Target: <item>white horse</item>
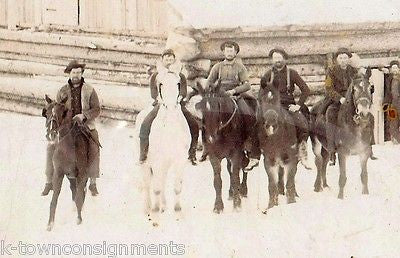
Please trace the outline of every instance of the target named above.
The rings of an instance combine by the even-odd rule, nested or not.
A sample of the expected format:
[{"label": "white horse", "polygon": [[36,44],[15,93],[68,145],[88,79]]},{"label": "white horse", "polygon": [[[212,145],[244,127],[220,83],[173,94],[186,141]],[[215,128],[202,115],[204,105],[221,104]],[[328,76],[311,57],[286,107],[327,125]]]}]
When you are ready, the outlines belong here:
[{"label": "white horse", "polygon": [[[175,211],[177,212],[181,211],[180,196],[182,185],[183,170],[188,162],[187,155],[191,139],[188,124],[181,110],[181,106],[178,102],[180,76],[175,73],[167,72],[162,72],[157,75],[159,94],[162,100],[158,113],[152,124],[149,139],[149,148],[146,162],[140,165],[143,175],[143,188],[145,196],[145,210],[146,214],[163,212],[166,206],[165,191],[167,172],[174,173]],[[136,132],[135,136],[137,143],[139,143],[139,137],[140,127],[144,119],[151,109],[150,108],[140,112],[136,119]],[[152,207],[151,192],[153,193],[153,205]],[[139,144],[135,148],[139,153]]]}]

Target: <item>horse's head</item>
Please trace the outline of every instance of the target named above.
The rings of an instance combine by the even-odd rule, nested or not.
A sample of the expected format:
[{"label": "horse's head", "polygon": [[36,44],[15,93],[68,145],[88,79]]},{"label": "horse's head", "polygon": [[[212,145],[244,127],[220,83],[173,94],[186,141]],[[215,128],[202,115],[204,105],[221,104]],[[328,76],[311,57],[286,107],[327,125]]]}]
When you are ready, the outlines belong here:
[{"label": "horse's head", "polygon": [[42,116],[46,118],[46,138],[50,141],[54,141],[56,137],[55,128],[54,130],[55,125],[53,115],[53,109],[55,104],[55,100],[54,102],[46,93],[45,98],[46,101],[45,106],[42,110]]},{"label": "horse's head", "polygon": [[360,73],[359,76],[352,80],[352,82],[347,95],[346,99],[353,104],[356,112],[357,116],[363,117],[367,117],[367,115],[371,112],[372,98],[372,86],[369,80],[371,75],[369,67],[365,73]]},{"label": "horse's head", "polygon": [[61,129],[61,127],[69,123],[71,123],[72,118],[72,114],[66,105],[67,100],[68,98],[67,97],[58,102],[54,102],[54,106],[52,110],[52,116],[53,122],[52,131],[57,132]]},{"label": "horse's head", "polygon": [[177,105],[177,101],[178,95],[173,95],[167,94],[166,89],[173,89],[177,92],[179,91],[181,78],[180,78],[179,74],[171,72],[163,72],[158,74],[157,79],[159,83],[159,87],[160,91],[159,94],[163,101],[163,105],[166,107],[172,106],[176,106]]},{"label": "horse's head", "polygon": [[203,90],[200,86],[200,93],[202,96],[202,100],[194,106],[195,108],[200,115],[209,142],[214,142],[219,138],[218,133],[232,122],[233,119],[238,110],[237,103],[228,95],[223,91],[218,88]]},{"label": "horse's head", "polygon": [[267,135],[271,135],[275,133],[279,129],[280,123],[279,124],[280,118],[280,94],[278,90],[270,85],[262,89],[261,89],[259,97],[260,108],[260,112],[259,114],[261,117],[263,127],[267,134]]}]

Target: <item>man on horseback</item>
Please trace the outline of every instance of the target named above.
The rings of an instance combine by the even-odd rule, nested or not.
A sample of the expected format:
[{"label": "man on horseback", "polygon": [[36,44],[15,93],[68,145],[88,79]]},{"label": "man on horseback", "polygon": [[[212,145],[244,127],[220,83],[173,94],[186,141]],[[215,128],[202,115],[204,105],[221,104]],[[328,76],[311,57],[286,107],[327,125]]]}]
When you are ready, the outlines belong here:
[{"label": "man on horseback", "polygon": [[[60,102],[66,98],[67,98],[66,106],[72,111],[73,122],[74,121],[82,124],[88,128],[88,141],[89,145],[88,154],[88,170],[87,172],[90,179],[89,189],[94,197],[98,193],[96,185],[96,180],[99,176],[99,170],[100,154],[98,133],[95,127],[95,120],[100,114],[100,106],[97,94],[93,87],[86,83],[82,75],[86,66],[73,59],[63,72],[69,74],[69,78],[68,83],[59,90],[55,101]],[[52,175],[47,175],[47,182],[42,195],[47,195],[52,188]],[[52,158],[53,153],[48,151],[48,155]]]},{"label": "man on horseback", "polygon": [[[308,107],[304,104],[310,93],[310,89],[304,81],[296,71],[287,67],[286,63],[288,58],[287,52],[281,48],[274,48],[269,53],[269,57],[272,58],[273,64],[272,69],[268,70],[261,79],[260,95],[269,83],[270,84],[280,91],[281,104],[291,115],[297,129],[297,136],[299,144],[299,157],[303,165],[307,168],[309,168],[307,160],[307,150],[308,124],[310,113]],[[295,85],[300,89],[301,93],[300,98],[296,104],[293,93],[295,88]]]},{"label": "man on horseback", "polygon": [[261,153],[259,146],[257,132],[255,128],[256,120],[257,101],[254,97],[247,93],[251,88],[249,81],[249,78],[247,70],[241,61],[236,57],[240,49],[239,45],[236,42],[228,41],[221,44],[220,48],[223,52],[225,57],[224,61],[218,63],[213,66],[207,79],[207,88],[217,88],[226,92],[230,96],[238,96],[237,101],[241,114],[243,114],[246,122],[244,134],[248,135],[246,147],[249,162],[245,170],[250,170],[258,165]]},{"label": "man on horseback", "polygon": [[[346,48],[339,48],[334,57],[336,60],[336,64],[332,67],[328,68],[327,74],[325,82],[326,96],[325,103],[321,106],[326,107],[326,118],[327,124],[326,128],[327,148],[331,155],[330,159],[334,162],[335,158],[335,133],[338,127],[337,122],[337,118],[340,107],[346,100],[345,97],[347,90],[350,85],[352,80],[360,74],[361,70],[359,71],[350,65],[350,58],[354,55]],[[371,153],[371,159],[377,159]],[[319,112],[324,112],[324,110],[319,110]]]},{"label": "man on horseback", "polygon": [[[174,65],[176,62],[176,57],[174,51],[171,49],[167,49],[162,52],[161,59],[162,63],[161,66],[157,67],[157,71],[152,74],[150,78],[150,86],[151,96],[154,100],[153,104],[154,108],[146,117],[143,122],[140,129],[140,153],[139,162],[142,163],[146,161],[148,152],[149,144],[149,138],[151,126],[153,121],[156,117],[160,107],[160,103],[162,102],[162,95],[157,78],[158,74],[162,71],[159,70],[167,70],[167,72],[174,72]],[[177,97],[178,102],[182,104],[182,111],[188,123],[192,139],[191,145],[189,149],[189,159],[194,165],[196,160],[196,148],[199,128],[196,120],[184,106],[182,100],[186,97],[187,93],[187,81],[185,75],[178,71],[180,76],[179,93]],[[192,140],[196,138],[196,141]]]}]

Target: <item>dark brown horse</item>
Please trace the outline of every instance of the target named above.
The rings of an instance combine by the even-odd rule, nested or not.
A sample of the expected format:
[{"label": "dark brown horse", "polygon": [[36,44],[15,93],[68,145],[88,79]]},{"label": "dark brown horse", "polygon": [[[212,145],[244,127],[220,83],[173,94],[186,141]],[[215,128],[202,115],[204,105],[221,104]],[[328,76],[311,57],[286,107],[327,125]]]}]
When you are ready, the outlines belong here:
[{"label": "dark brown horse", "polygon": [[283,178],[285,174],[287,175],[286,188],[287,202],[290,203],[296,202],[295,176],[297,171],[297,165],[299,160],[298,155],[298,144],[296,130],[293,120],[288,111],[281,107],[280,96],[279,91],[271,86],[265,88],[260,91],[259,100],[258,122],[260,145],[263,152],[265,169],[268,175],[269,185],[268,184],[269,196],[269,202],[268,209],[278,205],[278,197],[279,193],[284,194],[284,183]]},{"label": "dark brown horse", "polygon": [[235,99],[226,95],[226,94],[217,90],[210,92],[201,92],[203,97],[201,101],[195,107],[201,112],[205,139],[204,143],[208,153],[210,162],[213,168],[214,174],[214,186],[216,194],[214,209],[215,214],[223,211],[224,207],[221,190],[222,190],[221,167],[222,159],[227,158],[227,168],[230,175],[230,198],[233,199],[233,206],[235,210],[241,209],[241,196],[247,196],[247,175],[244,173],[242,185],[240,182],[240,170],[247,165],[248,161],[244,154],[244,143],[247,137],[244,130],[246,125],[243,117],[240,113],[238,105]]},{"label": "dark brown horse", "polygon": [[68,99],[64,99],[59,103],[55,102],[52,113],[52,126],[51,131],[56,131],[58,136],[57,142],[53,156],[53,164],[54,168],[53,179],[53,194],[50,207],[50,215],[47,230],[52,230],[54,223],[55,213],[57,202],[61,189],[63,179],[65,174],[71,182],[72,197],[76,204],[78,215],[77,224],[81,224],[82,220],[81,212],[85,197],[85,189],[88,178],[87,174],[88,160],[87,156],[89,144],[86,130],[82,124],[72,121],[72,113],[65,104]]},{"label": "dark brown horse", "polygon": [[[372,100],[371,86],[369,79],[371,72],[368,68],[366,73],[352,80],[345,97],[346,99],[345,103],[341,105],[339,110],[335,135],[335,145],[338,155],[340,171],[339,184],[339,191],[338,198],[343,200],[344,192],[344,188],[347,179],[346,174],[346,158],[350,155],[357,155],[360,157],[361,169],[361,179],[363,186],[362,194],[369,194],[368,185],[367,160],[371,155],[372,149],[371,145],[373,136],[374,118],[370,111]],[[329,157],[326,145],[326,122],[324,114],[318,114],[312,118],[312,127],[311,138],[313,147],[313,151],[316,156],[315,162],[318,171],[313,190],[317,192],[322,191],[322,187],[327,187],[326,174],[326,168]]]}]

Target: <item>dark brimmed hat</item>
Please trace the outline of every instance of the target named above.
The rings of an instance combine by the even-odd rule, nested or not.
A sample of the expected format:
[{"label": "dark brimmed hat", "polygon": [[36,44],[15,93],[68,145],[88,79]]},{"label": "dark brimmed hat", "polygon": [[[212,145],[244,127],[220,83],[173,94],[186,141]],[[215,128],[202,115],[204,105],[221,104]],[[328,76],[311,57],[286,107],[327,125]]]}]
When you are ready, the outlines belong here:
[{"label": "dark brimmed hat", "polygon": [[76,60],[72,60],[67,66],[64,71],[64,73],[70,73],[72,69],[78,68],[82,68],[83,71],[85,67],[86,65],[87,64],[80,63]]},{"label": "dark brimmed hat", "polygon": [[344,54],[348,55],[349,59],[350,58],[352,57],[352,53],[348,50],[350,49],[344,48],[339,48],[336,52],[334,56],[336,58],[339,56],[337,55]]},{"label": "dark brimmed hat", "polygon": [[273,57],[271,56],[275,53],[279,53],[286,59],[290,58],[289,57],[289,56],[286,51],[283,48],[277,47],[275,48],[274,48],[269,52],[268,56],[271,58]]},{"label": "dark brimmed hat", "polygon": [[238,44],[239,43],[237,43],[233,41],[226,41],[224,42],[220,45],[221,52],[222,51],[224,51],[225,47],[228,46],[233,46],[235,49],[237,54],[240,50],[240,48]]},{"label": "dark brimmed hat", "polygon": [[393,65],[397,65],[400,69],[400,64],[398,60],[392,60],[389,65],[391,68]]},{"label": "dark brimmed hat", "polygon": [[166,55],[174,55],[172,56],[176,57],[174,51],[171,49],[165,49],[162,53],[161,57],[164,57]]}]

